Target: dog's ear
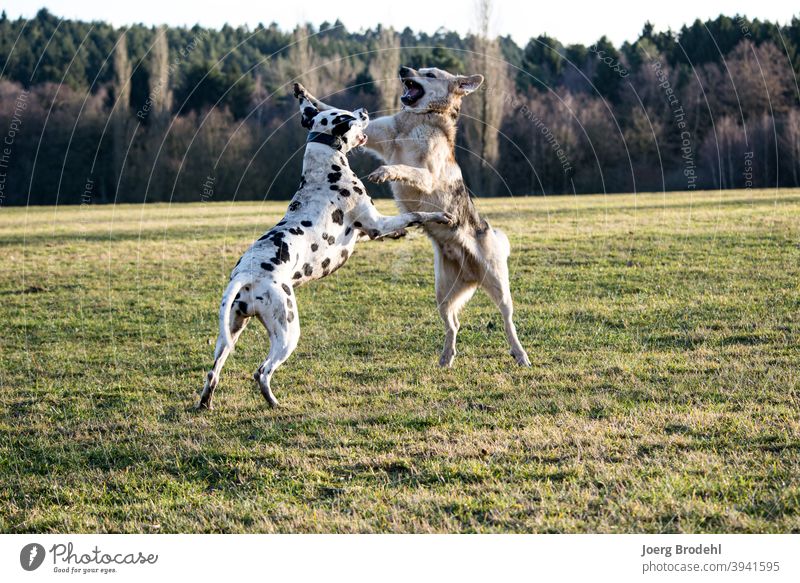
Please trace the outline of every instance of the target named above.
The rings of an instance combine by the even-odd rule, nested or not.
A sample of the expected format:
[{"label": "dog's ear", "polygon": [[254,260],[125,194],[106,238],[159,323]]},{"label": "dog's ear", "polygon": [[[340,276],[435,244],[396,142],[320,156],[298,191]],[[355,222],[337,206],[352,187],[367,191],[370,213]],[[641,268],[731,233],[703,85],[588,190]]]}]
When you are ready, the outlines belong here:
[{"label": "dog's ear", "polygon": [[463,95],[467,95],[473,92],[480,87],[484,80],[483,76],[477,73],[476,75],[466,76],[461,75],[456,78],[456,91]]},{"label": "dog's ear", "polygon": [[307,104],[304,106],[302,103],[300,108],[301,112],[301,124],[303,128],[310,129],[313,127],[313,118],[320,112],[315,108]]},{"label": "dog's ear", "polygon": [[309,99],[305,89],[301,84],[295,82],[293,90],[294,95],[298,100],[299,107],[301,115],[301,125],[305,128],[310,130],[313,125],[313,118],[320,112]]}]

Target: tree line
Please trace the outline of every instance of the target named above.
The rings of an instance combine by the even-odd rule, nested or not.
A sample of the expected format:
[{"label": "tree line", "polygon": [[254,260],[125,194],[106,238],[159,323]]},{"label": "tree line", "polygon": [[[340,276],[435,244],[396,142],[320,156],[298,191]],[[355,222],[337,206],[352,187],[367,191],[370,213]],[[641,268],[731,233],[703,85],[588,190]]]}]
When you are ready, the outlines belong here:
[{"label": "tree line", "polygon": [[[398,65],[436,66],[455,73],[481,73],[487,78],[482,88],[463,102],[456,152],[470,190],[480,196],[800,186],[800,53],[800,19],[783,25],[736,16],[696,22],[677,31],[656,31],[648,22],[635,42],[616,47],[604,36],[591,45],[566,45],[544,34],[519,47],[510,37],[491,37],[486,11],[479,15],[477,31],[464,36],[442,29],[433,34],[381,27],[353,33],[339,22],[281,30],[276,24],[218,29],[134,25],[118,29],[106,23],[63,20],[43,9],[31,20],[0,18],[0,205],[291,198],[295,191],[305,137],[289,89],[296,79],[330,102],[343,107],[365,106],[374,115],[396,111],[399,105]],[[376,165],[367,155],[355,155],[354,168],[365,173]],[[376,194],[387,194],[385,186],[371,187]]]}]

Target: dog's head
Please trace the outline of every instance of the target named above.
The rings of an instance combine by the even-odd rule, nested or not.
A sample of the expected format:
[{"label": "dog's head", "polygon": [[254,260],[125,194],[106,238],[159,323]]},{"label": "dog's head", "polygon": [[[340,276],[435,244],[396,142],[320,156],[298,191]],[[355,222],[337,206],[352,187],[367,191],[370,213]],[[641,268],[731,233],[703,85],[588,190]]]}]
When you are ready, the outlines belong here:
[{"label": "dog's head", "polygon": [[476,90],[483,82],[485,78],[481,75],[454,75],[446,71],[436,68],[425,68],[418,70],[408,67],[402,66],[399,71],[400,80],[405,88],[401,100],[405,110],[417,113],[458,111],[462,98]]},{"label": "dog's head", "polygon": [[301,117],[301,125],[309,131],[309,141],[324,143],[346,152],[355,147],[364,145],[368,138],[364,132],[369,122],[368,112],[363,108],[352,111],[327,107],[321,110],[322,105],[307,93],[301,84],[294,84],[294,95],[298,100]]}]

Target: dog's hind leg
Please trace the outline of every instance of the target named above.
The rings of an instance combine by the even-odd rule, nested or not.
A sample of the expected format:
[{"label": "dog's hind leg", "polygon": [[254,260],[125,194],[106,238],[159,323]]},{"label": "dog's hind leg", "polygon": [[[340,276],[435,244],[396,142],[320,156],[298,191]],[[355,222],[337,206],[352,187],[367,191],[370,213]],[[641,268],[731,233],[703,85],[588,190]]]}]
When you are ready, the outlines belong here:
[{"label": "dog's hind leg", "polygon": [[511,354],[519,366],[530,366],[531,364],[527,354],[518,338],[516,328],[513,322],[513,304],[510,289],[508,270],[504,258],[489,264],[485,264],[486,272],[481,282],[481,286],[487,293],[500,310],[503,320],[506,337],[511,349]]},{"label": "dog's hind leg", "polygon": [[258,317],[267,330],[270,341],[270,350],[268,356],[258,369],[254,375],[262,394],[272,408],[279,404],[271,389],[271,378],[278,367],[287,360],[297,346],[300,336],[300,324],[294,295],[290,286],[283,284],[280,288],[274,287],[264,293],[265,301],[256,305]]},{"label": "dog's hind leg", "polygon": [[434,242],[434,257],[436,296],[438,310],[445,326],[445,341],[439,364],[443,367],[451,367],[456,354],[456,338],[460,325],[458,313],[474,294],[477,283],[466,280],[464,271],[458,263],[445,257],[439,245]]},{"label": "dog's hind leg", "polygon": [[[225,363],[233,348],[234,347],[226,345],[224,337],[220,336],[217,339],[214,357],[214,363],[211,369],[207,375],[198,408],[203,408],[212,409],[213,405],[212,401],[214,391],[219,382],[221,371]],[[232,311],[230,326],[234,346],[250,319]]]}]

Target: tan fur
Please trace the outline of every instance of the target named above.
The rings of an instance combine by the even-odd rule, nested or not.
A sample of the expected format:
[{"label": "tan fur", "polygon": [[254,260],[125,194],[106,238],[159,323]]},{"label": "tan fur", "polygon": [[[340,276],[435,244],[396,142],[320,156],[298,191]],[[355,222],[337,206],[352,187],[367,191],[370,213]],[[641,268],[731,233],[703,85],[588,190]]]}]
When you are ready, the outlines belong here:
[{"label": "tan fur", "polygon": [[[479,286],[484,289],[500,309],[512,355],[519,365],[530,365],[527,354],[519,341],[512,318],[513,306],[510,291],[507,262],[510,251],[508,240],[502,232],[492,228],[480,217],[468,193],[455,157],[456,124],[463,97],[475,90],[483,81],[482,75],[457,76],[435,68],[417,70],[401,67],[401,80],[405,85],[411,81],[424,89],[424,95],[414,103],[406,104],[398,114],[375,119],[366,130],[368,137],[367,148],[386,162],[367,177],[375,183],[390,182],[395,201],[402,212],[430,212],[445,211],[456,217],[457,225],[453,227],[428,224],[423,227],[433,243],[437,303],[446,331],[445,343],[440,362],[441,366],[451,366],[456,352],[455,341],[459,326],[458,313]],[[325,104],[311,98],[317,107],[328,108]]]}]

